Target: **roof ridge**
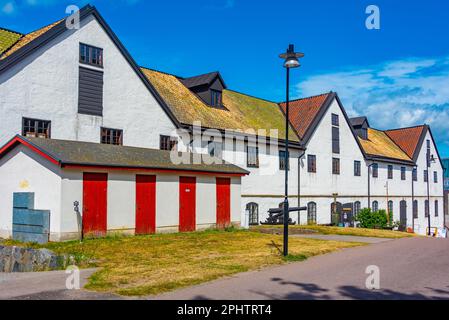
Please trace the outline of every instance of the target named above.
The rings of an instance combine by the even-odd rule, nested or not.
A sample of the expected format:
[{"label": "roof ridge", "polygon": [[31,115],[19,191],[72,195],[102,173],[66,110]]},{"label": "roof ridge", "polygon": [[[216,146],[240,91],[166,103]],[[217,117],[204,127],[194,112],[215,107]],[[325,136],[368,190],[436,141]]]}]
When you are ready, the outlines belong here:
[{"label": "roof ridge", "polygon": [[418,125],[406,127],[393,129],[382,130],[386,132],[392,131],[395,131],[411,129],[422,127],[423,128],[429,125],[425,124],[420,124],[422,125]]},{"label": "roof ridge", "polygon": [[175,77],[179,79],[184,79],[183,77],[170,73],[153,68],[146,67],[142,66],[138,66],[142,69],[143,69],[156,72],[171,76]]},{"label": "roof ridge", "polygon": [[257,97],[253,95],[245,93],[235,90],[227,88],[228,89],[223,89],[225,90],[234,92],[238,94],[239,94],[252,98],[260,100],[271,103],[278,105],[278,103],[274,101],[269,100],[264,98]]},{"label": "roof ridge", "polygon": [[[330,92],[314,95],[308,97],[293,99],[294,100],[289,100],[289,103],[304,100],[311,99],[327,95],[334,93],[333,91],[328,91]],[[282,104],[287,102],[285,101],[281,101],[283,102],[279,102],[279,104]]]}]

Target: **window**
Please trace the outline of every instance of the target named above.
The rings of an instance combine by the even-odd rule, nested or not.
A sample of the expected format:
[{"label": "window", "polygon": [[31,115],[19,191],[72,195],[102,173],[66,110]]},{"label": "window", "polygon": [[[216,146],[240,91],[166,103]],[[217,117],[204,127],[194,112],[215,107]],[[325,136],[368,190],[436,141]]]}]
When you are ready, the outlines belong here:
[{"label": "window", "polygon": [[429,201],[427,200],[425,200],[425,217],[427,218],[429,215],[429,208],[430,210],[429,205]]},{"label": "window", "polygon": [[103,67],[103,49],[95,47],[80,43],[80,62],[86,64],[93,65],[99,67]]},{"label": "window", "polygon": [[388,179],[391,179],[389,180],[393,179],[393,165],[388,165]]},{"label": "window", "polygon": [[249,225],[259,225],[259,221],[258,204],[256,203],[248,203],[246,207],[246,211],[248,212],[249,216]]},{"label": "window", "polygon": [[104,85],[103,76],[104,76],[102,71],[94,70],[88,68],[80,67],[79,70],[79,85],[78,108],[78,113],[83,114],[98,116],[103,116],[103,83]]},{"label": "window", "polygon": [[[286,157],[286,152],[284,151],[279,151],[279,158],[280,166],[280,170],[285,171],[286,165],[285,160],[286,162],[285,155]],[[288,159],[287,161],[288,165],[288,170],[290,170],[289,163]]]},{"label": "window", "polygon": [[438,200],[435,200],[435,217],[438,217],[439,215],[439,209]]},{"label": "window", "polygon": [[22,135],[26,137],[50,138],[51,138],[51,123],[50,121],[42,120],[27,118],[23,118],[22,121]]},{"label": "window", "polygon": [[361,210],[361,203],[360,201],[356,201],[354,204],[354,213],[356,217],[360,212]]},{"label": "window", "polygon": [[406,180],[406,169],[405,167],[401,167],[401,180],[404,180],[402,181]]},{"label": "window", "polygon": [[101,128],[101,142],[102,144],[121,145],[123,144],[123,130],[106,128]]},{"label": "window", "polygon": [[315,173],[317,172],[316,163],[316,156],[314,155],[308,155],[308,162],[307,160],[308,166],[308,172],[311,173]]},{"label": "window", "polygon": [[222,158],[223,148],[223,144],[219,142],[211,141],[208,145],[208,153],[211,157]]},{"label": "window", "polygon": [[338,128],[339,124],[339,115],[335,114],[332,114],[332,126],[337,126]]},{"label": "window", "polygon": [[315,202],[309,202],[307,206],[307,222],[309,225],[314,224],[316,224],[317,220],[317,215],[316,217],[317,211],[317,206]]},{"label": "window", "polygon": [[412,173],[413,181],[417,181],[418,179],[418,177],[417,168],[414,168]]},{"label": "window", "polygon": [[391,201],[388,201],[388,213],[391,214],[393,213],[393,201],[389,200]]},{"label": "window", "polygon": [[339,154],[340,152],[340,141],[339,128],[337,127],[332,127],[332,152],[335,154]]},{"label": "window", "polygon": [[211,90],[211,106],[217,107],[221,107],[222,103],[222,95],[220,91],[215,90]]},{"label": "window", "polygon": [[426,140],[426,145],[428,150],[430,151],[431,145],[430,140]]},{"label": "window", "polygon": [[428,182],[428,170],[424,170],[424,182]]},{"label": "window", "polygon": [[361,176],[361,162],[359,161],[354,161],[354,176]]},{"label": "window", "polygon": [[340,173],[340,159],[336,158],[333,158],[332,165],[332,171],[334,175],[339,175]]},{"label": "window", "polygon": [[376,163],[375,162],[372,166],[372,177],[374,178],[378,178],[378,164]]},{"label": "window", "polygon": [[379,210],[378,201],[373,201],[372,206],[372,212],[377,212]]},{"label": "window", "polygon": [[434,183],[438,183],[438,174],[435,170],[434,175]]},{"label": "window", "polygon": [[247,149],[247,166],[251,168],[257,168],[259,167],[258,148],[256,147],[248,146]]},{"label": "window", "polygon": [[419,201],[415,200],[413,202],[413,218],[416,219],[418,218],[418,202]]},{"label": "window", "polygon": [[169,136],[161,135],[160,138],[160,150],[168,150],[166,151],[176,150],[177,143],[177,139]]}]

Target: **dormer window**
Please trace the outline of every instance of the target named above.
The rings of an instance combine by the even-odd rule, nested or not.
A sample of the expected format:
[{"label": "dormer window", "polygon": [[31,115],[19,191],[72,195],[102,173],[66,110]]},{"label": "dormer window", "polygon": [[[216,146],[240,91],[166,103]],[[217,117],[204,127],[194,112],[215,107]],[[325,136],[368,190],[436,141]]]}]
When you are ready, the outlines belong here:
[{"label": "dormer window", "polygon": [[211,89],[211,106],[217,107],[221,107],[222,103],[222,93],[220,91],[214,90]]}]

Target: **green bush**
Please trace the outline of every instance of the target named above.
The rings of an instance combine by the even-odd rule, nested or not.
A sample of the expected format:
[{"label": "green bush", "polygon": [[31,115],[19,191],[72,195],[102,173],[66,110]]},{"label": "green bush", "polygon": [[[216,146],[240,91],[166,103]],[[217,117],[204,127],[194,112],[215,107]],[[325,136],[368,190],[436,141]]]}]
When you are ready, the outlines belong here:
[{"label": "green bush", "polygon": [[356,221],[360,223],[360,228],[375,229],[383,229],[392,228],[393,224],[393,215],[391,212],[390,215],[389,224],[387,218],[387,214],[385,210],[380,210],[376,212],[372,212],[370,208],[363,208],[356,217]]}]

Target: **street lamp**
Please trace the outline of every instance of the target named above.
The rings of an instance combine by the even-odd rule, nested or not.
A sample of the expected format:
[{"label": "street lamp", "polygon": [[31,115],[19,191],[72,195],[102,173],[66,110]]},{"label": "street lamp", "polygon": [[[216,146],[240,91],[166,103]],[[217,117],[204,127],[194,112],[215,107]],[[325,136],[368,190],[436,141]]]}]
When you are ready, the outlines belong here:
[{"label": "street lamp", "polygon": [[428,221],[428,236],[431,236],[431,227],[430,208],[430,181],[429,183],[430,177],[430,172],[431,164],[436,162],[434,157],[435,156],[430,154],[430,149],[428,146],[427,151],[426,157],[427,177],[427,207],[425,210],[427,209]]},{"label": "street lamp", "polygon": [[289,216],[288,188],[289,160],[289,103],[290,69],[300,67],[299,58],[305,57],[303,53],[298,53],[294,52],[294,45],[290,44],[288,48],[286,53],[281,54],[279,57],[285,61],[284,66],[286,69],[286,122],[285,155],[285,196],[283,209],[284,211],[284,239],[283,252],[284,256],[288,256],[288,238]]},{"label": "street lamp", "polygon": [[371,194],[370,181],[371,175],[370,170],[374,165],[375,167],[376,163],[370,163],[372,164],[368,165],[368,208],[371,209]]}]

